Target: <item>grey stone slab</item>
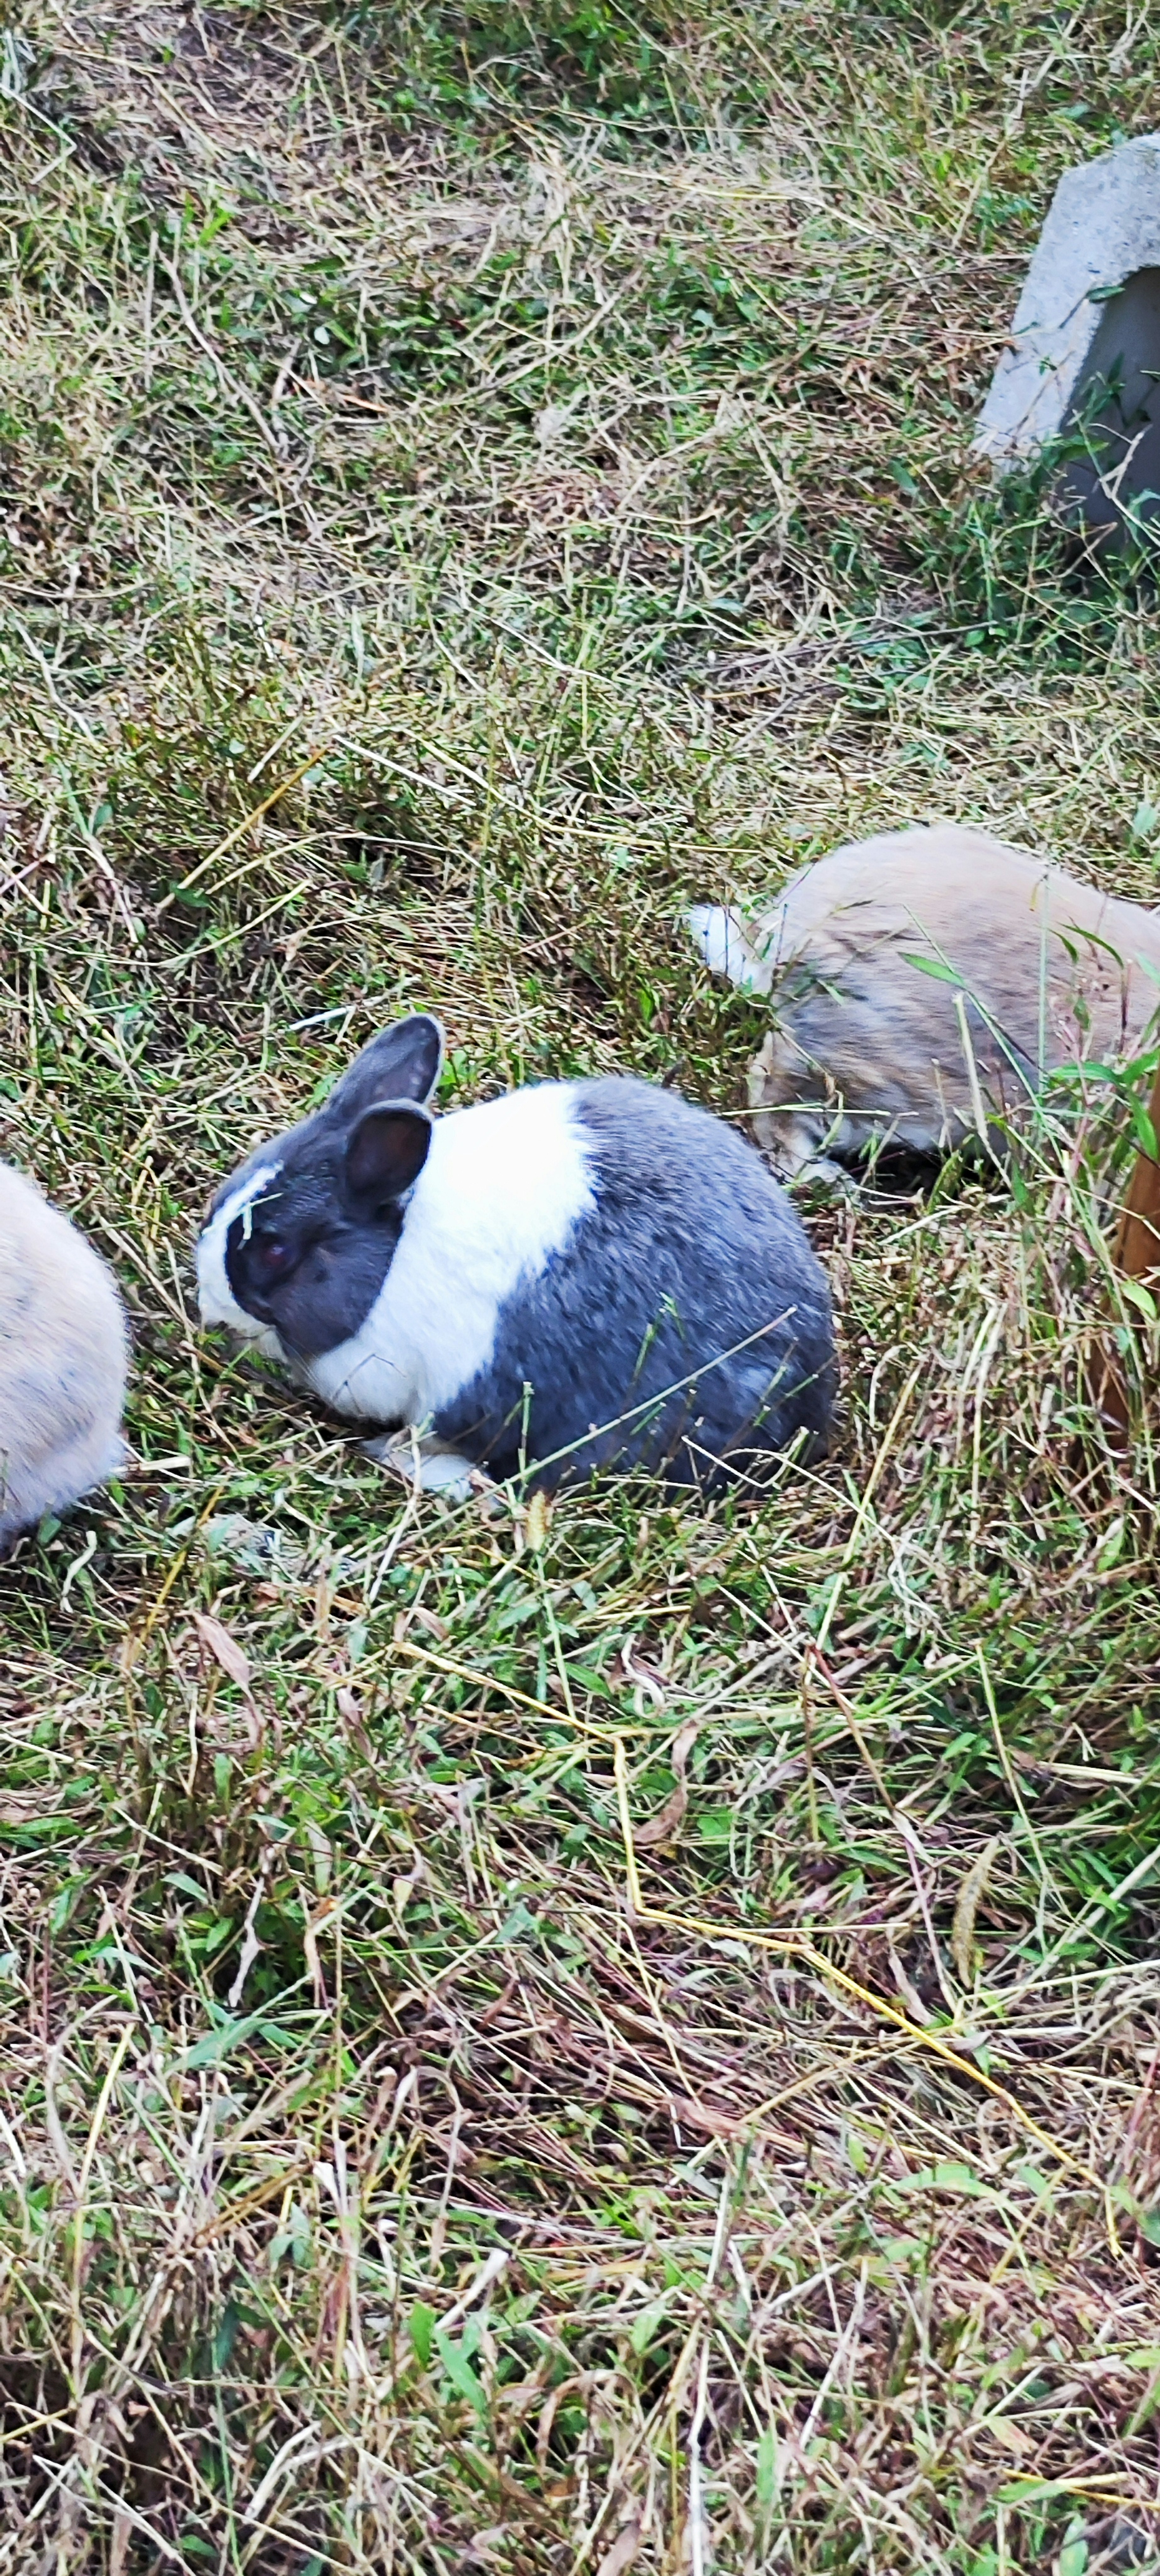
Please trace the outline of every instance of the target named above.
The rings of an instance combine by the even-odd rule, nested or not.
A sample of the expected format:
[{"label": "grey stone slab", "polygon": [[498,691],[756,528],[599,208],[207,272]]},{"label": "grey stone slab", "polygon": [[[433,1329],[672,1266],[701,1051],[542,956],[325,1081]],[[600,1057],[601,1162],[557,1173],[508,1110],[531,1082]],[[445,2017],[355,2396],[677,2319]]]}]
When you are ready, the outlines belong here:
[{"label": "grey stone slab", "polygon": [[1015,314],[1011,334],[980,417],[974,448],[1001,471],[1033,459],[1081,416],[1098,424],[1097,459],[1078,458],[1067,470],[1068,493],[1091,522],[1111,526],[1131,501],[1149,515],[1152,495],[1160,508],[1160,134],[1148,134],[1065,173],[1057,188]]}]

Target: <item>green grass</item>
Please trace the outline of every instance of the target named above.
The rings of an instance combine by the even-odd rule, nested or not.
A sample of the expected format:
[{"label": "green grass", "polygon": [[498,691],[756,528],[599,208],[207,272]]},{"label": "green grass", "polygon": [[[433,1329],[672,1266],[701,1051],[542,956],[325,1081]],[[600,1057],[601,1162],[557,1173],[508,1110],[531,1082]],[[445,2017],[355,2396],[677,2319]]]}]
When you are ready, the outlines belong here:
[{"label": "green grass", "polygon": [[[882,1192],[809,1214],[840,1309],[845,1400],[833,1459],[749,1509],[673,1507],[644,1482],[570,1496],[542,1528],[512,1501],[411,1507],[322,1412],[197,1333],[189,1253],[207,1191],[258,1136],[297,1117],[376,1024],[420,1000],[447,1019],[449,1104],[548,1073],[629,1066],[739,1115],[761,1014],[706,983],[676,924],[687,899],[760,892],[840,836],[946,814],[981,821],[1148,902],[1159,892],[1158,619],[1145,568],[1077,566],[1034,485],[996,497],[968,462],[970,430],[1058,172],[1157,120],[1157,40],[1121,8],[1052,17],[1020,0],[765,10],[584,5],[180,10],[34,0],[1,13],[0,628],[3,802],[0,1147],[35,1170],[114,1261],[134,1315],[133,1472],[0,1572],[0,1959],[6,2036],[0,2095],[0,2570],[429,2571],[930,2570],[946,2576],[1160,2564],[1155,2494],[1160,2140],[1154,2096],[1160,1829],[1153,1448],[1083,1463],[1084,1367],[1104,1278],[1085,1160],[1054,1124],[1011,1188],[952,1171],[930,1201]],[[640,1851],[645,1910],[633,1919],[613,1771],[619,1738]]]}]

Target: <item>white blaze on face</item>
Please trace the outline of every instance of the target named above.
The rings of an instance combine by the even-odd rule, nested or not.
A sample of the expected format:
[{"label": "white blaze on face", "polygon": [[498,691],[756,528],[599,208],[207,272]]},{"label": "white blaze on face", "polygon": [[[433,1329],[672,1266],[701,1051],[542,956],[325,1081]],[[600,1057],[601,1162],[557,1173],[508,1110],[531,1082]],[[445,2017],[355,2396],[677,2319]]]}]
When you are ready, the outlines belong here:
[{"label": "white blaze on face", "polygon": [[235,1218],[252,1207],[282,1170],[279,1162],[257,1167],[219,1206],[197,1242],[196,1261],[201,1317],[204,1326],[227,1325],[237,1336],[264,1349],[270,1356],[283,1357],[278,1336],[238,1305],[231,1288],[226,1267],[227,1237]]}]

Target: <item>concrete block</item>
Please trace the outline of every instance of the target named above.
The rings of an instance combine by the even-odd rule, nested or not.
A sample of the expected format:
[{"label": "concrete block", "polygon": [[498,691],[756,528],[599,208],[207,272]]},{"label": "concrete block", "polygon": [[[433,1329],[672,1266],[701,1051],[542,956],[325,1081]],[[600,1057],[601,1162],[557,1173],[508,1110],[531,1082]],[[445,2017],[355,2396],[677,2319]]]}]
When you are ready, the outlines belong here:
[{"label": "concrete block", "polygon": [[1092,424],[1096,453],[1069,461],[1062,476],[1063,496],[1093,530],[1116,528],[1129,506],[1144,519],[1160,510],[1160,134],[1148,134],[1065,173],[1057,188],[1015,314],[1011,335],[980,417],[974,448],[1001,471],[1033,461],[1043,447],[1082,420]]}]

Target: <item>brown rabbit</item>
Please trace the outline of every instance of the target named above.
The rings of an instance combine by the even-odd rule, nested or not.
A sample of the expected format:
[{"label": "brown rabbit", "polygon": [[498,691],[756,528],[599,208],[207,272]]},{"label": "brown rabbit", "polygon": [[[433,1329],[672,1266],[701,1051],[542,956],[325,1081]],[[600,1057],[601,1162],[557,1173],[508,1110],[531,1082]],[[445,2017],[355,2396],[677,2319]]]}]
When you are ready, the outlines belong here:
[{"label": "brown rabbit", "polygon": [[757,1139],[785,1173],[838,1178],[837,1164],[887,1139],[923,1153],[943,1152],[995,1116],[1015,1117],[1050,1069],[1085,1056],[1100,1060],[1138,1048],[1160,1004],[1160,917],[1129,901],[1112,898],[973,827],[945,824],[886,835],[835,850],[792,877],[776,902],[748,921],[723,908],[701,907],[688,918],[708,965],[744,989],[772,995],[774,1022],[748,1077]]}]

